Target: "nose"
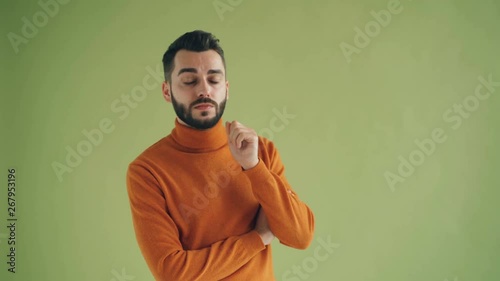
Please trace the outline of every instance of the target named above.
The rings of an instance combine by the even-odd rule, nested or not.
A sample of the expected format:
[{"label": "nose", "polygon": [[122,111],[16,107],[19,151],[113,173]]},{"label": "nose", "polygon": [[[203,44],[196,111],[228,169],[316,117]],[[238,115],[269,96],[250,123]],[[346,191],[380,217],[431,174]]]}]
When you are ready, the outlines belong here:
[{"label": "nose", "polygon": [[199,86],[197,90],[199,98],[200,97],[210,97],[211,94],[211,90],[209,85],[207,81],[204,80],[203,82],[199,83]]}]

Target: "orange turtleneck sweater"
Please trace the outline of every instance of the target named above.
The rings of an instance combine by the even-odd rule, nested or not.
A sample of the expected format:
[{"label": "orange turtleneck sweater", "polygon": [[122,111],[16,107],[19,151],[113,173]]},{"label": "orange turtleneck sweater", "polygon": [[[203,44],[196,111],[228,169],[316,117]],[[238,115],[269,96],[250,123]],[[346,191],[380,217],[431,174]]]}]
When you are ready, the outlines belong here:
[{"label": "orange turtleneck sweater", "polygon": [[232,158],[222,118],[213,128],[206,130],[196,130],[180,124],[176,119],[174,128],[170,134],[149,147],[130,163],[127,173],[127,187],[136,237],[142,253],[156,280],[181,280],[185,281],[204,280],[257,280],[262,281],[275,280],[272,266],[271,245],[265,246],[254,228],[259,205],[264,209],[271,230],[282,244],[304,250],[311,242],[314,229],[314,217],[307,205],[302,202],[291,188],[284,175],[284,168],[277,150],[271,141],[259,136],[259,164],[246,171]]}]

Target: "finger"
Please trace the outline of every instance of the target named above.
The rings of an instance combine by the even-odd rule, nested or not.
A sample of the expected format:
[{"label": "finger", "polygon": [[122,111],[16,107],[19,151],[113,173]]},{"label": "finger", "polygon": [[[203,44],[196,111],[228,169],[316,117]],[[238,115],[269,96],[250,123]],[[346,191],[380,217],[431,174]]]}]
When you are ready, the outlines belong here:
[{"label": "finger", "polygon": [[230,131],[230,129],[231,123],[227,121],[225,123],[225,128],[227,136],[229,137]]},{"label": "finger", "polygon": [[250,132],[246,131],[242,131],[236,136],[235,141],[235,142],[238,148],[241,148],[242,146],[243,141],[249,141],[249,143],[252,139],[252,136]]},{"label": "finger", "polygon": [[246,127],[244,126],[240,123],[238,121],[234,120],[231,124],[231,129],[234,130],[244,128]]},{"label": "finger", "polygon": [[241,147],[240,143],[241,139],[240,141],[239,139],[242,134],[243,133],[239,130],[237,130],[233,133],[232,137],[232,141],[235,146],[239,149]]},{"label": "finger", "polygon": [[245,136],[248,132],[248,129],[239,127],[234,129],[231,136],[232,138],[233,144],[237,146],[237,148],[240,148],[241,146],[241,142],[244,140]]},{"label": "finger", "polygon": [[252,143],[256,143],[258,140],[258,136],[256,132],[253,129],[247,128],[244,134],[239,136],[240,138],[243,137],[242,141],[245,141],[251,144]]},{"label": "finger", "polygon": [[242,141],[244,141],[244,133],[241,132],[235,136],[235,144],[238,149],[242,147]]},{"label": "finger", "polygon": [[235,143],[234,141],[235,137],[234,137],[236,130],[237,132],[237,127],[235,125],[235,121],[231,121],[233,122],[228,122],[226,129],[227,131],[228,141],[230,144],[234,144]]},{"label": "finger", "polygon": [[236,143],[235,141],[237,136],[240,132],[240,128],[238,123],[237,121],[233,121],[231,124],[230,128],[230,132],[229,137],[231,143],[235,145],[236,145]]}]

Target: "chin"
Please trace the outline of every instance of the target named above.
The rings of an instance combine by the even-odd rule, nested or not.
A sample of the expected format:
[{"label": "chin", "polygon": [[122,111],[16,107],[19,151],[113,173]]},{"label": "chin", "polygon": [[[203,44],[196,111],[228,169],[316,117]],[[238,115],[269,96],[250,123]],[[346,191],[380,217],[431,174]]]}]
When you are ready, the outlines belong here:
[{"label": "chin", "polygon": [[211,113],[211,112],[206,115],[205,116],[201,114],[198,114],[198,115],[196,119],[203,121],[204,121],[214,118],[216,116],[215,113]]}]

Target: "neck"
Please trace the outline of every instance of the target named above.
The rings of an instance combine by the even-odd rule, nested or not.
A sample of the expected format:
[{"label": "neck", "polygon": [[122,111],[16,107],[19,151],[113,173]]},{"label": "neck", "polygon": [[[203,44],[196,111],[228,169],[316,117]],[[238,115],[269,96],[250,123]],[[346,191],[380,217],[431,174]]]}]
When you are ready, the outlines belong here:
[{"label": "neck", "polygon": [[[176,122],[180,123],[182,125],[195,130],[198,130],[203,131],[208,129],[199,129],[189,125],[183,121],[178,117],[176,117]],[[212,128],[207,128],[210,129]]]},{"label": "neck", "polygon": [[175,120],[175,126],[171,133],[171,135],[175,142],[179,144],[185,151],[194,152],[207,152],[216,150],[227,144],[227,135],[221,118],[212,128],[202,130],[191,127],[181,120],[177,118]]}]

